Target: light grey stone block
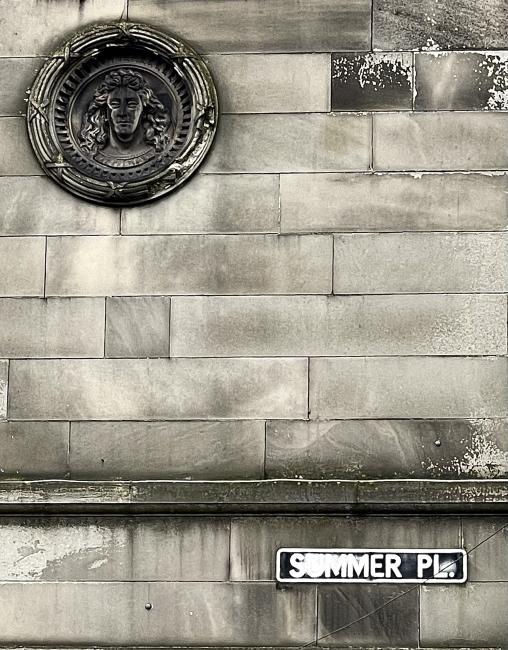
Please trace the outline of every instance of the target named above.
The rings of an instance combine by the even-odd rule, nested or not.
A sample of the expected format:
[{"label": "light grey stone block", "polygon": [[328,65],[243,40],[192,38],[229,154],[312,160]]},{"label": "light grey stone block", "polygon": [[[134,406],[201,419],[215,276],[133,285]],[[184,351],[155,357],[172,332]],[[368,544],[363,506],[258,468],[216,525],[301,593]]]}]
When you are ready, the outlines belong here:
[{"label": "light grey stone block", "polygon": [[11,358],[50,357],[104,357],[104,299],[92,299],[88,298],[78,299],[37,299],[1,298],[0,303],[0,356]]},{"label": "light grey stone block", "polygon": [[[5,116],[16,116],[27,112],[28,91],[44,61],[42,58],[0,58],[0,115]],[[8,10],[3,14],[9,14]]]},{"label": "light grey stone block", "polygon": [[105,352],[107,357],[120,358],[168,357],[169,353],[169,335],[170,297],[132,297],[128,298],[106,298],[106,333]]},{"label": "light grey stone block", "polygon": [[45,258],[45,237],[0,237],[0,296],[42,296],[44,292]]},{"label": "light grey stone block", "polygon": [[266,422],[266,478],[347,479],[392,479],[396,478],[443,479],[491,479],[508,477],[508,423],[507,419],[452,420],[359,420]]},{"label": "light grey stone block", "polygon": [[68,517],[64,518],[2,518],[0,525],[0,541],[3,551],[0,558],[0,577],[2,581],[43,582],[69,581],[73,582],[139,580],[170,581],[227,581],[229,569],[229,521],[219,518],[149,518]]},{"label": "light grey stone block", "polygon": [[117,420],[158,419],[245,419],[305,417],[307,412],[307,361],[303,359],[194,359],[118,360],[107,359],[103,360],[65,360],[11,361],[9,393],[10,418],[15,419],[77,419]]},{"label": "light grey stone block", "polygon": [[219,97],[219,106],[222,113],[283,113],[328,112],[330,107],[330,54],[306,54],[232,55],[212,55],[206,58],[215,81]]},{"label": "light grey stone block", "polygon": [[[401,647],[416,646],[419,641],[419,591],[407,584],[339,584],[337,585],[320,585],[318,589],[318,638],[325,637],[317,644],[322,646],[357,647]],[[364,617],[353,625],[350,625],[360,617]]]},{"label": "light grey stone block", "polygon": [[7,406],[8,384],[8,375],[9,365],[7,361],[0,361],[0,420],[6,419],[7,413]]},{"label": "light grey stone block", "polygon": [[222,115],[214,146],[204,165],[206,172],[251,172],[262,173],[295,172],[362,171],[369,169],[371,154],[371,117],[364,114],[276,114]]},{"label": "light grey stone block", "polygon": [[202,236],[85,237],[53,238],[48,240],[47,295],[134,295],[271,293],[329,293],[331,288],[332,239],[325,236],[284,236],[268,235],[222,236],[218,235]]},{"label": "light grey stone block", "polygon": [[506,292],[508,288],[508,239],[506,233],[406,233],[402,234],[365,234],[339,235],[335,237],[334,292],[338,294],[359,293],[451,293]]},{"label": "light grey stone block", "polygon": [[[468,581],[474,581],[491,582],[508,581],[508,565],[505,560],[508,552],[508,517],[479,517],[464,517],[462,521],[463,547],[470,552],[468,559]],[[478,458],[477,463],[484,459]]]},{"label": "light grey stone block", "polygon": [[83,2],[76,2],[72,0],[58,0],[58,2],[41,2],[37,0],[2,0],[5,7],[2,12],[2,40],[0,44],[0,56],[28,56],[42,54],[51,54],[54,48],[61,44],[67,33],[78,29],[91,22],[96,22],[121,19],[125,4],[124,0],[87,0]]},{"label": "light grey stone block", "polygon": [[226,480],[263,478],[265,426],[263,421],[217,422],[103,422],[72,422],[70,466],[72,478],[162,480],[192,479],[197,480]]},{"label": "light grey stone block", "polygon": [[428,170],[446,171],[465,170],[505,170],[508,166],[508,113],[466,112],[430,112],[426,113],[378,113],[373,115],[373,166],[375,170],[383,171]]},{"label": "light grey stone block", "polygon": [[383,358],[330,358],[310,359],[310,410],[312,419],[346,418],[464,418],[505,417],[508,413],[508,368],[506,358],[474,358],[387,357]]},{"label": "light grey stone block", "polygon": [[19,117],[0,117],[0,140],[2,143],[2,155],[0,159],[0,176],[33,175],[41,175],[44,173],[37,161],[32,151],[27,132],[25,118]]},{"label": "light grey stone block", "polygon": [[135,234],[233,233],[278,232],[279,193],[278,186],[279,181],[277,175],[258,175],[240,174],[222,175],[208,174],[194,176],[191,182],[181,188],[167,199],[146,205],[127,208],[122,211],[122,233],[130,235]]},{"label": "light grey stone block", "polygon": [[506,194],[508,190],[508,176],[503,172],[483,174],[476,173],[364,174],[284,174],[280,176],[281,190],[281,232],[351,231],[372,231],[479,230],[504,230],[507,226]]},{"label": "light grey stone block", "polygon": [[[0,627],[0,640],[3,644],[34,645],[98,645],[172,646],[183,645],[222,646],[253,645],[268,646],[272,645],[289,646],[305,643],[315,637],[315,587],[278,591],[274,584],[238,584],[191,582],[77,583],[0,583],[0,607],[4,613]],[[147,602],[153,606],[149,611],[144,607]]]},{"label": "light grey stone block", "polygon": [[29,422],[0,422],[0,479],[25,479],[48,478],[55,479],[68,477],[68,471],[69,423]]},{"label": "light grey stone block", "polygon": [[370,48],[370,2],[366,0],[314,0],[309,3],[296,3],[292,0],[251,0],[247,3],[240,0],[230,0],[223,2],[204,0],[181,0],[169,3],[162,0],[129,0],[129,20],[150,22],[171,32],[176,24],[179,35],[190,41],[199,51],[212,52],[291,52],[304,51],[364,50]]},{"label": "light grey stone block", "polygon": [[346,356],[369,355],[469,355],[506,354],[507,328],[506,296],[423,295],[409,296],[375,296],[207,297],[185,297],[172,299],[171,338],[171,356],[211,357],[256,356]]},{"label": "light grey stone block", "polygon": [[508,619],[505,614],[508,607],[508,582],[481,583],[452,586],[448,585],[423,586],[421,591],[420,638],[420,647],[497,647],[505,644],[508,633]]},{"label": "light grey stone block", "polygon": [[1,177],[0,182],[0,210],[2,217],[0,224],[0,235],[49,235],[82,234],[105,235],[119,233],[120,217],[119,210],[91,204],[73,197],[47,177]]},{"label": "light grey stone block", "polygon": [[423,517],[352,517],[280,516],[278,517],[256,517],[234,518],[231,524],[231,580],[236,581],[252,580],[259,581],[275,579],[275,559],[277,549],[282,547],[343,548],[411,548],[454,547],[460,543],[460,521],[452,518],[438,521]]}]

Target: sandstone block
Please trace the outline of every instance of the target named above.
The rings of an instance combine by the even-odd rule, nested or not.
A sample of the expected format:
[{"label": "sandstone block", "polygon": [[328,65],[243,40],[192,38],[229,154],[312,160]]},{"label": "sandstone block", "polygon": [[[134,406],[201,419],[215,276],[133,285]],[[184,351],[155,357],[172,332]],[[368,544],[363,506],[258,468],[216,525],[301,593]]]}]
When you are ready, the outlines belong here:
[{"label": "sandstone block", "polygon": [[[31,422],[0,422],[0,479],[30,479],[49,478],[54,479],[68,477],[69,423]],[[5,396],[7,391],[5,387]]]},{"label": "sandstone block", "polygon": [[0,237],[0,296],[42,296],[44,292],[45,258],[45,237]]}]

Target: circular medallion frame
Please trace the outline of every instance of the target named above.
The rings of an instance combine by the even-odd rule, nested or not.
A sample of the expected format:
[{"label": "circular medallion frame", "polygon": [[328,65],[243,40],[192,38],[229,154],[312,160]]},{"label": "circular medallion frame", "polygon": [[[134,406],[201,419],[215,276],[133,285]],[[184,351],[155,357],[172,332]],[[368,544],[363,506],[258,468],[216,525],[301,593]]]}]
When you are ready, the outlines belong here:
[{"label": "circular medallion frame", "polygon": [[217,127],[218,105],[216,90],[210,73],[200,56],[184,42],[147,25],[121,22],[96,25],[75,35],[45,61],[29,93],[27,116],[29,137],[37,158],[46,174],[67,190],[80,197],[97,203],[118,206],[139,204],[166,194],[187,180],[198,168],[211,146]]}]

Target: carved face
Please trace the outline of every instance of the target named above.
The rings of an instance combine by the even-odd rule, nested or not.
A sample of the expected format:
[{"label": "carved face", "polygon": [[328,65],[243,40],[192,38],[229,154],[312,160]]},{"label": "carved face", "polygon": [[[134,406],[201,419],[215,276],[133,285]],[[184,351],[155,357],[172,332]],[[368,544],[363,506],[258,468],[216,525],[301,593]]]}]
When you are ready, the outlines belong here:
[{"label": "carved face", "polygon": [[109,120],[116,135],[122,140],[129,140],[133,135],[138,127],[143,108],[142,100],[136,91],[124,86],[120,86],[111,91],[107,98],[108,116]]}]

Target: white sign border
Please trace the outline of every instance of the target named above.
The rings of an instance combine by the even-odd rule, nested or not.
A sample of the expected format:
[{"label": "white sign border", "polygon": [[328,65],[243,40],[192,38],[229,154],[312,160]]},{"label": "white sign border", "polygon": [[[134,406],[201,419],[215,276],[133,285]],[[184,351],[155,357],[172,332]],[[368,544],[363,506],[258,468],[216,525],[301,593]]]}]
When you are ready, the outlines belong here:
[{"label": "white sign border", "polygon": [[[276,581],[285,584],[310,583],[319,583],[323,584],[332,583],[390,583],[394,584],[398,583],[423,584],[462,584],[466,582],[468,577],[467,556],[466,550],[462,549],[437,548],[433,549],[365,548],[358,549],[354,548],[289,548],[286,547],[277,549],[276,558]],[[446,578],[396,578],[392,579],[380,578],[328,578],[324,579],[320,578],[281,578],[280,573],[280,555],[285,552],[295,553],[293,552],[338,553],[358,554],[367,553],[394,553],[398,554],[407,553],[412,553],[414,554],[423,553],[431,555],[437,553],[451,553],[462,555],[463,576],[461,579]]]}]

